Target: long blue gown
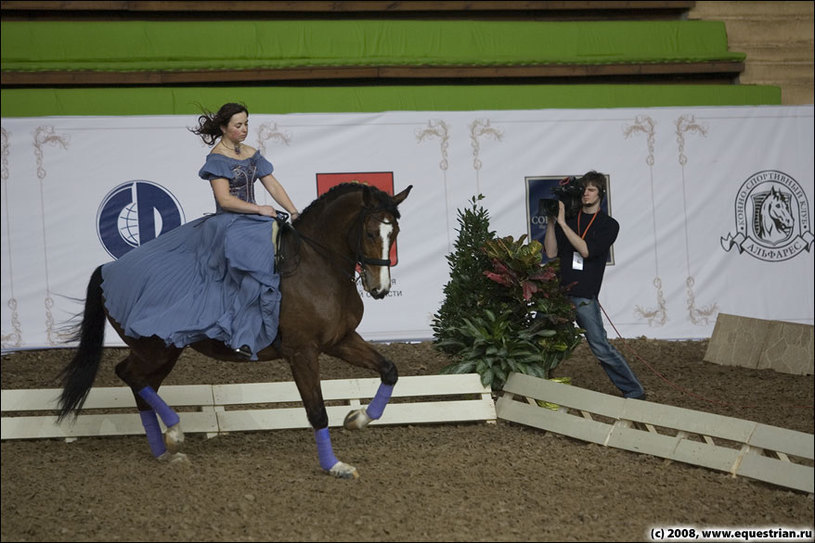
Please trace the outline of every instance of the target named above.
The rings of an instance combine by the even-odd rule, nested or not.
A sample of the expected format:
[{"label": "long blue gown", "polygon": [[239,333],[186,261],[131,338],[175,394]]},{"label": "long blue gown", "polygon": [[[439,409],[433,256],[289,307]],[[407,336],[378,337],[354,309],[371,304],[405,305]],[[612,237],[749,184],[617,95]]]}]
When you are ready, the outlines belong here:
[{"label": "long blue gown", "polygon": [[[102,269],[105,304],[109,313],[123,328],[126,335],[135,338],[157,336],[167,344],[180,347],[208,338],[221,341],[234,349],[246,345],[252,352],[251,360],[257,360],[256,353],[272,343],[277,334],[280,302],[279,277],[274,268],[274,249],[272,237],[274,219],[263,216],[225,212],[216,203],[216,213],[189,222],[161,235],[126,254],[116,261],[105,264]],[[227,178],[230,183],[230,193],[254,204],[254,180],[273,172],[273,166],[257,151],[254,156],[243,161],[212,153],[198,174],[202,179]]]}]

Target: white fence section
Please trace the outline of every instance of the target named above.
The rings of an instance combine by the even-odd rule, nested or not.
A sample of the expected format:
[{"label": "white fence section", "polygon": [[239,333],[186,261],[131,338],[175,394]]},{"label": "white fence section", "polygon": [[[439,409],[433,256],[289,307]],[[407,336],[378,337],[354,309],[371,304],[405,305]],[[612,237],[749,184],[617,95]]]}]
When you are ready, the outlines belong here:
[{"label": "white fence section", "polygon": [[[802,491],[812,493],[815,480],[813,465],[813,435],[744,420],[644,401],[621,398],[516,373],[510,375],[496,406],[498,418],[527,425],[590,442],[701,466]],[[537,400],[558,404],[557,410],[539,407]]]},{"label": "white fence section", "polygon": [[[159,389],[164,400],[179,412],[184,433],[205,433],[212,435],[223,432],[300,428],[310,428],[297,388],[293,382],[247,384],[164,386]],[[132,435],[144,433],[131,390],[127,387],[91,388],[80,417],[67,419],[57,425],[55,410],[61,389],[2,390],[2,439],[69,438],[88,436]],[[470,421],[496,421],[496,412],[490,389],[482,385],[478,374],[419,376],[402,376],[394,388],[391,400],[382,417],[370,425],[384,425],[463,422]],[[365,406],[373,398],[380,383],[379,378],[322,381],[322,389],[331,427],[341,426],[348,411]]]},{"label": "white fence section", "polygon": [[[483,387],[478,374],[415,376],[401,377],[383,416],[370,425],[476,422],[494,422],[499,418],[594,443],[679,461],[811,493],[815,491],[813,460],[814,435],[739,419],[643,401],[621,398],[529,376],[512,373],[505,384],[502,397],[494,404],[489,387]],[[226,432],[310,428],[297,388],[293,382],[247,384],[162,386],[162,398],[179,412],[185,433],[205,433],[210,436]],[[90,436],[139,435],[144,433],[132,393],[128,387],[92,388],[80,416],[56,423],[56,406],[61,389],[2,390],[2,439],[73,438]],[[348,411],[365,407],[375,394],[380,382],[378,378],[322,381],[322,389],[331,428],[341,426]],[[540,408],[538,401],[556,404],[558,409]]]}]

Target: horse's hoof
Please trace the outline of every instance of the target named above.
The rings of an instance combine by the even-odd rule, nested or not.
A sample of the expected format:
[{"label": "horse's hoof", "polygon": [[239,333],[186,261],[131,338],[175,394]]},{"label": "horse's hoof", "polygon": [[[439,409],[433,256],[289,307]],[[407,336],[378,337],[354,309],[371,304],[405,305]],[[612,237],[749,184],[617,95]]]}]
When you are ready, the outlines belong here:
[{"label": "horse's hoof", "polygon": [[173,453],[177,452],[184,440],[184,435],[180,423],[179,423],[167,429],[164,436],[165,445],[169,451]]},{"label": "horse's hoof", "polygon": [[335,477],[345,479],[359,479],[359,474],[356,468],[350,465],[338,461],[329,471],[329,474]]},{"label": "horse's hoof", "polygon": [[160,462],[172,464],[179,463],[190,463],[187,455],[183,453],[174,453],[167,451],[161,455],[157,458]]},{"label": "horse's hoof", "polygon": [[345,429],[352,430],[363,429],[369,424],[372,419],[368,416],[365,409],[359,409],[354,411],[349,412],[345,419],[343,425]]}]

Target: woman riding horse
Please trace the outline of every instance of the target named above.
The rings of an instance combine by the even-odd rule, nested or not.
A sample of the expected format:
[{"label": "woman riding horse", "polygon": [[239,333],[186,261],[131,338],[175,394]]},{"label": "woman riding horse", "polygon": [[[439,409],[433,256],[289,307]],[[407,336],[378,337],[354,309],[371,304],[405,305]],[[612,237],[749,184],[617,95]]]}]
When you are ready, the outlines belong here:
[{"label": "woman riding horse", "polygon": [[[379,372],[383,383],[367,409],[350,414],[345,426],[360,428],[381,415],[397,377],[396,368],[372,348],[354,331],[362,318],[363,305],[353,279],[356,266],[360,265],[363,287],[376,299],[386,295],[390,286],[389,261],[387,257],[398,232],[398,206],[407,196],[411,187],[392,198],[380,190],[358,184],[336,187],[317,200],[294,223],[298,229],[283,232],[283,259],[296,265],[282,281],[275,269],[272,238],[274,208],[254,205],[251,184],[258,177],[277,201],[296,216],[296,209],[271,173],[271,166],[258,152],[240,144],[246,133],[246,111],[231,112],[229,103],[215,117],[202,116],[198,134],[207,123],[229,115],[227,123],[218,125],[222,135],[218,145],[227,149],[210,154],[200,176],[210,179],[219,212],[173,229],[94,272],[89,285],[84,317],[77,335],[80,342],[76,356],[64,370],[60,420],[73,411],[78,412],[93,383],[101,356],[106,316],[132,352],[116,366],[116,373],[133,391],[153,456],[163,460],[183,458],[176,450],[183,439],[179,416],[158,396],[159,388],[186,345],[221,360],[269,360],[282,357],[288,359],[317,441],[320,466],[338,477],[356,477],[356,469],[336,460],[331,450],[327,417],[320,388],[317,358],[321,351]],[[168,427],[163,440],[157,417]],[[255,211],[258,216],[228,211]]]}]

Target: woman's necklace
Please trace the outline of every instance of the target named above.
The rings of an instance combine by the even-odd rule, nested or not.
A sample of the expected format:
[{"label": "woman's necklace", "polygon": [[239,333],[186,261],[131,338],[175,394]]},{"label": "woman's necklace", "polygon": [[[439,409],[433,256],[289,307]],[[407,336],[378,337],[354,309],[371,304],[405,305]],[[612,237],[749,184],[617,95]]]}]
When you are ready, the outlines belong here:
[{"label": "woman's necklace", "polygon": [[[240,143],[234,143],[234,147],[233,149],[235,153],[235,154],[240,155],[241,153],[241,147]],[[221,138],[220,142],[223,146],[228,148],[228,146],[225,142],[225,138]]]}]

